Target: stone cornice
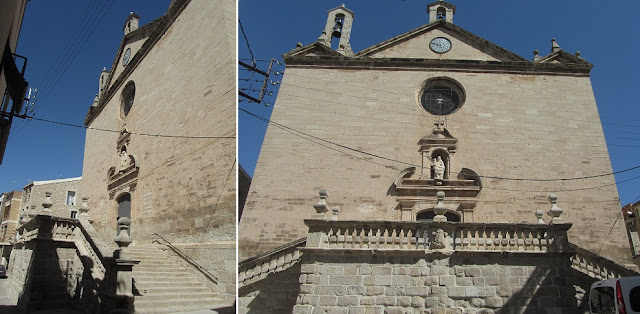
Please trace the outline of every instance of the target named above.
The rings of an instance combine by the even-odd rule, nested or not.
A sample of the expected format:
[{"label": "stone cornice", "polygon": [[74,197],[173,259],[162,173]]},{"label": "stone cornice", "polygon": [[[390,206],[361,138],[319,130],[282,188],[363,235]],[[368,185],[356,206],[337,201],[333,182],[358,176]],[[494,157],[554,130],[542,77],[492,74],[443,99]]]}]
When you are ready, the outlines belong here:
[{"label": "stone cornice", "polygon": [[[89,126],[94,119],[102,110],[130,75],[138,66],[144,58],[161,38],[177,18],[191,0],[174,0],[165,15],[153,21],[155,28],[140,49],[130,61],[129,65],[123,70],[116,80],[111,83],[112,78],[110,74],[108,83],[109,89],[103,94],[96,107],[90,107],[88,112],[84,121],[84,126]],[[113,72],[126,41],[130,37],[135,36],[141,32],[146,31],[146,25],[139,29],[126,35],[123,39],[111,70]]]},{"label": "stone cornice", "polygon": [[420,71],[434,69],[448,71],[491,72],[526,74],[561,75],[588,76],[593,65],[589,63],[572,64],[554,63],[534,63],[527,61],[510,61],[506,62],[474,60],[448,60],[430,59],[396,58],[346,57],[322,56],[285,56],[285,61],[288,67],[325,68],[355,69],[368,70],[395,70]]}]

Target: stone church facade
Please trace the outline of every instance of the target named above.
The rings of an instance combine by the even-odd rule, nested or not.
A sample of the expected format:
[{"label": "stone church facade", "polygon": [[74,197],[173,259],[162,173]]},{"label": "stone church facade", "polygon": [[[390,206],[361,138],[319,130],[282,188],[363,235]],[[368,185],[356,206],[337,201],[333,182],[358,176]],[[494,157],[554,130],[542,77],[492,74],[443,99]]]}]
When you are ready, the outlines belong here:
[{"label": "stone church facade", "polygon": [[[271,124],[267,131],[239,226],[240,306],[243,312],[271,310],[310,313],[318,310],[355,313],[405,313],[410,309],[432,310],[457,307],[466,313],[502,311],[514,312],[553,310],[572,312],[585,307],[584,290],[598,275],[571,272],[586,260],[597,260],[624,273],[632,260],[624,231],[592,217],[606,217],[613,223],[620,207],[613,175],[582,178],[612,172],[589,75],[592,65],[577,54],[566,53],[554,39],[549,54],[528,60],[453,24],[456,7],[442,0],[428,5],[430,23],[355,53],[349,43],[354,13],[343,6],[329,11],[325,30],[317,41],[283,55],[287,66],[271,120],[302,135],[296,136]],[[279,289],[267,288],[277,281]]]},{"label": "stone church facade", "polygon": [[235,144],[236,124],[235,73],[235,1],[174,0],[164,15],[144,25],[139,25],[139,16],[132,12],[124,23],[122,41],[109,70],[103,70],[99,77],[99,91],[86,116],[85,123],[87,127],[84,157],[82,191],[87,197],[94,228],[106,242],[112,242],[116,235],[118,218],[130,218],[131,248],[142,247],[161,237],[208,271],[217,279],[214,289],[229,303],[235,299],[235,175]]}]

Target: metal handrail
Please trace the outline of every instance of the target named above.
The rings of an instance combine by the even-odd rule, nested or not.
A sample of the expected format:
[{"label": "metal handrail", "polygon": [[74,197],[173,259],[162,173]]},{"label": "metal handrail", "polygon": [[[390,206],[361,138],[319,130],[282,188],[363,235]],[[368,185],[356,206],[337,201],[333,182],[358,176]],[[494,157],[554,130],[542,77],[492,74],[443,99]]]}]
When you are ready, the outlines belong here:
[{"label": "metal handrail", "polygon": [[183,252],[178,248],[176,247],[169,241],[157,233],[152,233],[156,236],[163,240],[169,248],[171,248],[177,255],[190,264],[203,274],[203,275],[216,284],[219,282],[219,279],[212,274],[207,270],[190,257]]}]

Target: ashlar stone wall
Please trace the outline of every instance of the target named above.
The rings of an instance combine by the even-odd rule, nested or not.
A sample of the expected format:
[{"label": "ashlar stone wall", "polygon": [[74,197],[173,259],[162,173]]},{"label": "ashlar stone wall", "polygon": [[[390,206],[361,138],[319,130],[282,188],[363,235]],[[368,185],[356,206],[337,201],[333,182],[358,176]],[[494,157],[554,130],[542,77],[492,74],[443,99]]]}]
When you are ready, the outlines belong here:
[{"label": "ashlar stone wall", "polygon": [[[117,198],[125,192],[131,195],[131,236],[135,244],[149,242],[156,232],[174,243],[235,241],[235,123],[236,119],[235,72],[235,1],[219,1],[195,0],[188,2],[184,9],[158,41],[137,64],[132,61],[127,67],[135,67],[128,76],[120,78],[123,84],[111,87],[116,89],[100,112],[89,124],[92,128],[118,130],[126,126],[128,131],[137,133],[170,135],[186,137],[157,137],[132,134],[126,147],[128,154],[135,155],[139,169],[135,178],[111,191],[108,185],[108,174],[110,167],[120,165],[117,143],[119,134],[87,129],[83,169],[83,190],[87,193],[95,227],[105,240],[115,237],[118,212]],[[135,83],[135,100],[128,116],[121,115],[122,93],[124,85],[131,81]],[[135,57],[143,57],[140,49]],[[205,138],[218,136],[232,138]]]},{"label": "ashlar stone wall", "polygon": [[418,102],[421,85],[430,78],[447,77],[459,82],[465,91],[466,101],[460,109],[446,117],[446,129],[458,139],[456,152],[451,156],[451,174],[468,167],[482,177],[482,189],[471,217],[474,222],[535,222],[535,209],[549,210],[548,194],[558,194],[558,206],[564,209],[563,219],[574,224],[569,233],[572,242],[618,262],[630,263],[629,247],[624,227],[614,223],[620,214],[620,205],[613,175],[573,181],[514,181],[487,177],[547,179],[579,177],[613,172],[611,165],[589,77],[585,75],[520,74],[496,71],[453,71],[415,68],[363,69],[358,68],[287,66],[271,120],[291,128],[336,143],[398,161],[394,162],[335,147],[327,148],[272,126],[267,130],[239,227],[239,246],[241,259],[255,255],[304,236],[308,230],[302,221],[316,212],[312,207],[318,200],[318,189],[329,190],[328,206],[341,206],[340,219],[402,221],[393,185],[398,175],[411,164],[421,166],[418,141],[431,132],[438,117],[427,113]]},{"label": "ashlar stone wall", "polygon": [[322,250],[304,250],[301,268],[300,291],[293,313],[492,313],[543,313],[547,312],[576,313],[576,301],[569,255],[557,253],[526,254],[512,253],[461,253],[447,254],[441,253],[419,254],[403,252],[377,252],[339,253]]}]

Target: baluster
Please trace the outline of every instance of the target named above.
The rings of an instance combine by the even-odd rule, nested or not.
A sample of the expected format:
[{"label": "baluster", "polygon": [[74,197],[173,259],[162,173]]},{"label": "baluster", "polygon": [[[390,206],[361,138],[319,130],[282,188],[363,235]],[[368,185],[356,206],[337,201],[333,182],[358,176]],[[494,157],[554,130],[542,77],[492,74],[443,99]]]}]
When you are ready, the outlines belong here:
[{"label": "baluster", "polygon": [[351,247],[358,248],[362,248],[362,235],[361,237],[362,228],[360,227],[355,227],[354,229],[353,246]]}]

